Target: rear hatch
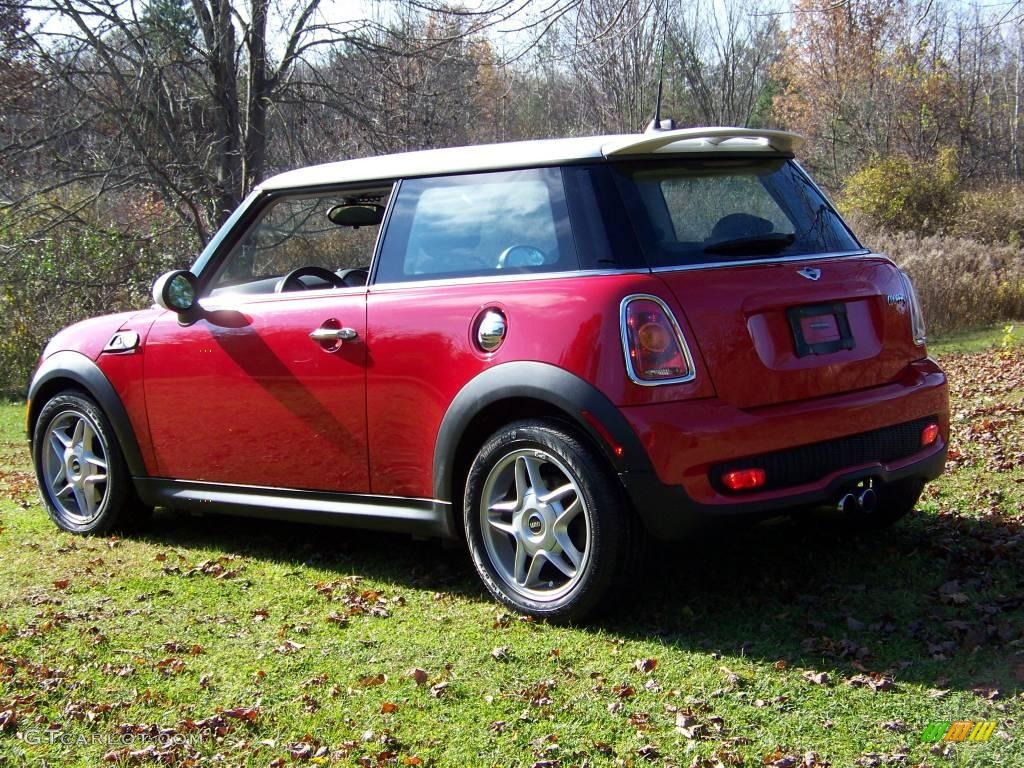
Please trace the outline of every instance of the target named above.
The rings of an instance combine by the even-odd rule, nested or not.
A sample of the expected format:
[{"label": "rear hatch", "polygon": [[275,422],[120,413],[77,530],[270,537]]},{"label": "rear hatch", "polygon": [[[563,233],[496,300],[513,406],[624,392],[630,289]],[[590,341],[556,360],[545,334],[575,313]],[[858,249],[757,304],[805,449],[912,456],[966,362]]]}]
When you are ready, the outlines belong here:
[{"label": "rear hatch", "polygon": [[879,385],[897,380],[909,362],[922,356],[922,349],[913,343],[902,276],[888,260],[878,257],[847,257],[659,273],[684,310],[689,323],[720,398],[736,406],[746,408],[830,395]]},{"label": "rear hatch", "polygon": [[612,173],[648,262],[678,301],[695,337],[687,340],[699,348],[719,396],[737,407],[749,408],[864,389],[897,380],[910,362],[923,356],[923,348],[914,343],[910,317],[911,297],[900,271],[884,257],[871,255],[860,245],[825,198],[795,164],[785,157],[724,156],[711,158],[655,159],[611,164]]}]

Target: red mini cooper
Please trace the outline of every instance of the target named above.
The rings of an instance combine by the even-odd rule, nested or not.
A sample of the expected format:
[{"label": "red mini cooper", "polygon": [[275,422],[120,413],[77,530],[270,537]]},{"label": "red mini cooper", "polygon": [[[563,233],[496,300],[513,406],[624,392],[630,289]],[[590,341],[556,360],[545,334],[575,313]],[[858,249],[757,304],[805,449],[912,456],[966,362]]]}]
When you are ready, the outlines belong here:
[{"label": "red mini cooper", "polygon": [[890,260],[865,249],[793,157],[801,138],[781,131],[710,128],[447,149],[345,161],[284,173],[261,184],[230,218],[188,271],[168,272],[154,285],[155,308],[87,320],[59,333],[47,347],[30,386],[28,424],[37,476],[50,516],[64,530],[90,535],[139,520],[157,506],[342,524],[465,541],[481,579],[496,598],[517,611],[549,619],[580,620],[624,581],[645,537],[679,540],[703,521],[838,505],[863,526],[886,525],[913,509],[925,482],[943,472],[949,430],[946,376],[926,354],[924,326],[911,282]]}]

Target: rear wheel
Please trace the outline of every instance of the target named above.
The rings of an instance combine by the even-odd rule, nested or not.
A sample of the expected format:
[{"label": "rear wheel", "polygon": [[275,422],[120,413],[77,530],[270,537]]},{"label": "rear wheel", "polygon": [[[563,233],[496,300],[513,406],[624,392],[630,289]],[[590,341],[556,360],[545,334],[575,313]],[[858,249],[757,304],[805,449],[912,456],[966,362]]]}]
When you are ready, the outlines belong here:
[{"label": "rear wheel", "polygon": [[109,420],[94,401],[83,393],[70,391],[55,396],[44,405],[36,422],[33,438],[33,458],[42,498],[50,516],[61,529],[78,534],[100,534],[139,523],[148,517],[152,510],[141,505],[136,496],[129,473]]},{"label": "rear wheel", "polygon": [[565,425],[551,421],[529,420],[510,424],[496,432],[481,448],[471,466],[466,485],[464,519],[467,539],[476,569],[490,592],[502,603],[521,613],[557,621],[578,621],[596,609],[625,574],[631,559],[630,517],[615,479],[594,451]]}]

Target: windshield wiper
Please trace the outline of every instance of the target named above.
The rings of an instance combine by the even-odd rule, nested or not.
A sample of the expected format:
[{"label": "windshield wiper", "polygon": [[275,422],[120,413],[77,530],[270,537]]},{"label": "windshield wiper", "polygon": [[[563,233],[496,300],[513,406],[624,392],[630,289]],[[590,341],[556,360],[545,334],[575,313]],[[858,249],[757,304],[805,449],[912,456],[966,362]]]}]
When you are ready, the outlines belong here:
[{"label": "windshield wiper", "polygon": [[707,245],[703,249],[705,253],[719,254],[768,252],[772,253],[780,251],[792,244],[796,238],[795,234],[773,233],[769,233],[762,235],[737,238],[721,241]]}]

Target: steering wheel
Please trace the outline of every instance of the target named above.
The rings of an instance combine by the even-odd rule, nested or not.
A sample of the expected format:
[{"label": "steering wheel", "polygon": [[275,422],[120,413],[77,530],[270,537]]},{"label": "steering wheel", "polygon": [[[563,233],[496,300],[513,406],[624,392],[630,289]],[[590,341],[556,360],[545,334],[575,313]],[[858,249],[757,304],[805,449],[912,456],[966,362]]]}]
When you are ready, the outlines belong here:
[{"label": "steering wheel", "polygon": [[346,287],[345,281],[335,273],[323,267],[309,265],[294,269],[286,274],[275,286],[275,293],[298,290],[311,290],[300,278],[307,276],[314,277],[328,283],[334,288]]},{"label": "steering wheel", "polygon": [[366,285],[369,276],[368,269],[360,267],[340,270],[336,273],[346,287],[358,287]]}]

